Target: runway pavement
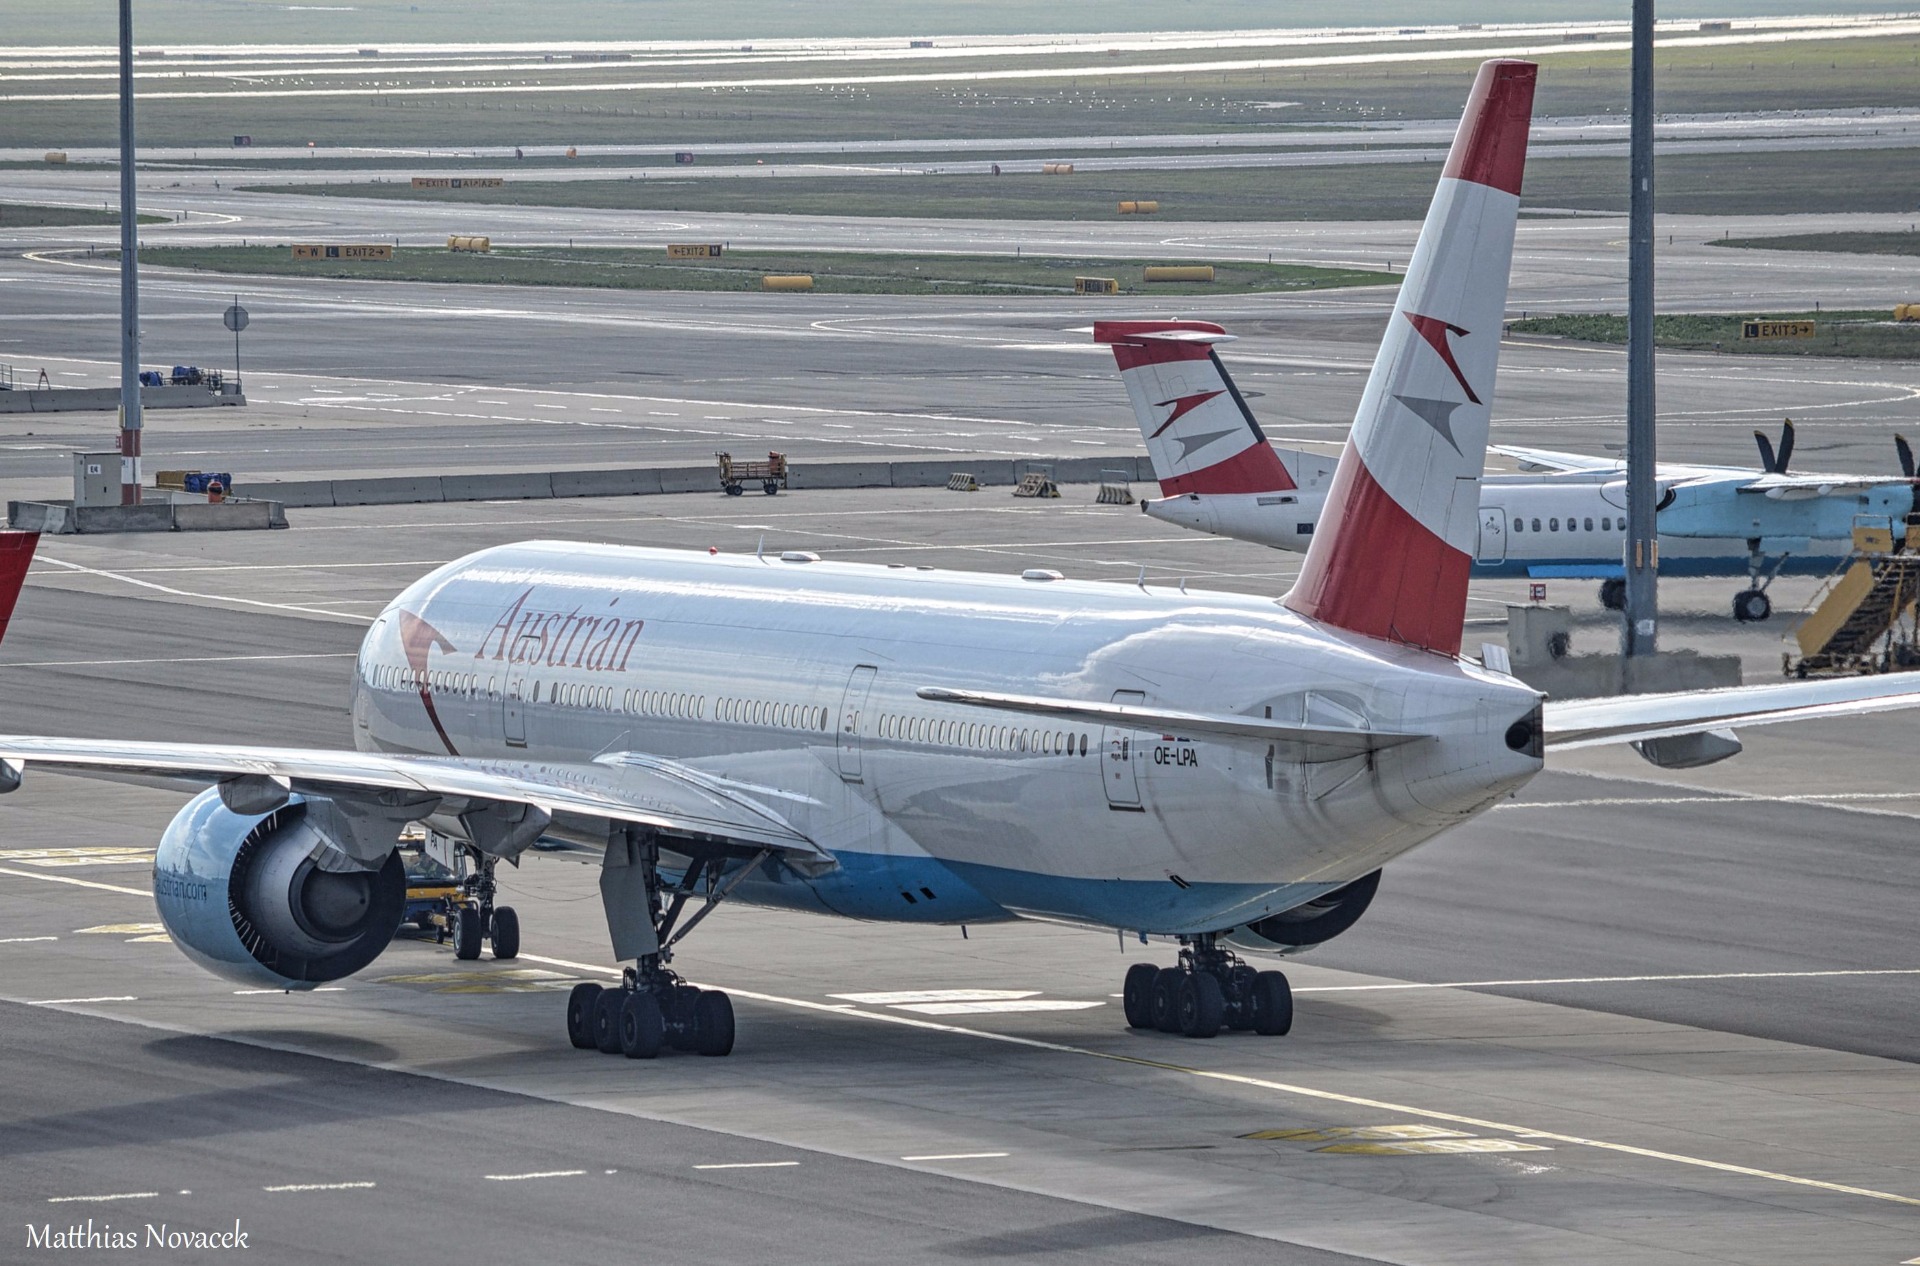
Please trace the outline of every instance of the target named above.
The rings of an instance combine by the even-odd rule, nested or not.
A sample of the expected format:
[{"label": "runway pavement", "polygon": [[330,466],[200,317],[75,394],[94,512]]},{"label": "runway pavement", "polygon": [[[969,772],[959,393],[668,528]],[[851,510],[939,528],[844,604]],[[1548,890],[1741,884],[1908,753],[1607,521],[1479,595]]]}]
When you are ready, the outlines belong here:
[{"label": "runway pavement", "polygon": [[[1401,1262],[1901,1261],[1920,1252],[1920,1182],[1907,1128],[1920,1086],[1910,905],[1920,866],[1908,845],[1920,799],[1904,778],[1910,719],[1887,716],[1753,732],[1746,755],[1707,770],[1663,774],[1624,752],[1559,761],[1517,800],[1389,868],[1378,904],[1353,931],[1290,968],[1300,1000],[1294,1035],[1195,1042],[1123,1031],[1114,996],[1125,964],[1169,951],[1042,925],[910,930],[724,907],[688,941],[680,965],[697,980],[735,991],[743,1037],[731,1059],[667,1058],[647,1066],[569,1049],[559,1026],[564,989],[608,970],[591,868],[537,856],[504,880],[527,932],[520,961],[460,963],[431,942],[405,941],[337,990],[299,997],[233,991],[155,937],[145,857],[179,795],[43,775],[0,804],[0,1045],[15,1180],[1,1198],[14,1225],[95,1219],[217,1228],[236,1218],[296,1261],[310,1244],[363,1254],[444,1225],[446,1246],[574,1261],[618,1246],[666,1257],[824,1256],[991,1256],[1072,1249],[1121,1261],[1322,1260],[1327,1253]],[[1280,593],[1292,580],[1289,556],[1179,532],[1074,488],[1058,503],[928,491],[800,493],[742,504],[712,496],[297,511],[291,532],[46,540],[0,658],[12,727],[24,731],[325,744],[346,740],[345,684],[357,638],[388,595],[448,557],[498,541],[548,536],[728,549],[813,548],[832,558],[1133,578]],[[1679,620],[1667,635],[1766,665],[1777,632]],[[1477,586],[1469,639],[1498,636],[1503,583]],[[1669,605],[1720,605],[1716,581],[1667,585]],[[1589,615],[1579,637],[1597,650],[1605,622]]]},{"label": "runway pavement", "polygon": [[[779,449],[801,459],[963,453],[1024,457],[1136,452],[1139,440],[1108,354],[1089,339],[1095,319],[1160,313],[1217,319],[1242,339],[1223,352],[1272,436],[1337,444],[1354,410],[1393,293],[1390,285],[1320,293],[1219,298],[901,298],[595,291],[231,277],[148,269],[142,287],[146,361],[230,367],[234,347],[218,316],[238,293],[254,318],[240,349],[250,408],[152,415],[146,442],[149,465],[228,468],[246,481],[442,469],[451,472],[701,462],[718,450]],[[1920,374],[1905,362],[1667,354],[1661,357],[1662,454],[1675,460],[1752,461],[1751,431],[1791,415],[1801,427],[1801,469],[1892,470],[1892,434],[1920,425]],[[117,272],[81,253],[0,256],[0,358],[26,384],[44,367],[58,386],[117,382]],[[1906,297],[1909,268],[1898,258],[1733,250],[1707,246],[1708,222],[1675,220],[1662,271],[1666,307],[1768,311],[1800,306],[1887,306]],[[1503,352],[1495,440],[1600,453],[1623,439],[1624,359],[1618,348],[1511,340]],[[1151,238],[1184,255],[1247,254],[1278,243],[1277,258],[1405,264],[1413,225],[1167,226],[1051,226],[1036,231],[1048,249],[1146,253]],[[1511,313],[1620,308],[1625,250],[1617,221],[1573,219],[1523,222]],[[16,495],[56,495],[68,478],[67,450],[101,446],[104,413],[0,420],[0,475]],[[1021,226],[788,222],[779,230],[852,246],[1007,250]],[[519,209],[554,224],[622,225],[594,241],[688,235],[648,217]],[[1712,228],[1742,234],[1821,228],[1838,216],[1712,222]],[[337,217],[308,234],[349,233],[360,203],[294,199]],[[700,221],[693,234],[725,237],[729,225]],[[418,217],[420,207],[381,207],[381,216]],[[110,229],[70,232],[105,242]]]}]

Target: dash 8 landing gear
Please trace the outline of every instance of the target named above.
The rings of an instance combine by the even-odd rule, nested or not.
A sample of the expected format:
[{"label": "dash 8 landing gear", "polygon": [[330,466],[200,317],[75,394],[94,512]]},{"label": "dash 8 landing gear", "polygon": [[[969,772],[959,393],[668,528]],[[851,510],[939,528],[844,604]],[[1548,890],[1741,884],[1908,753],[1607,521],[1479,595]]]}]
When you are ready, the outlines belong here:
[{"label": "dash 8 landing gear", "polygon": [[[735,1019],[730,997],[723,991],[702,989],[688,983],[670,968],[674,946],[770,854],[765,850],[726,874],[730,856],[718,853],[691,859],[674,884],[661,877],[659,840],[648,831],[621,832],[611,843],[601,885],[617,956],[634,959],[617,987],[582,982],[571,989],[566,1012],[566,1032],[573,1047],[650,1060],[666,1048],[715,1057],[731,1054],[735,1039]],[[690,898],[704,896],[704,903],[682,923],[680,918]]]},{"label": "dash 8 landing gear", "polygon": [[1123,986],[1123,1007],[1129,1027],[1199,1038],[1213,1038],[1224,1028],[1280,1037],[1290,1031],[1293,1015],[1292,993],[1286,976],[1277,970],[1258,971],[1218,946],[1215,935],[1182,936],[1179,966],[1163,968],[1144,962],[1130,967]]}]

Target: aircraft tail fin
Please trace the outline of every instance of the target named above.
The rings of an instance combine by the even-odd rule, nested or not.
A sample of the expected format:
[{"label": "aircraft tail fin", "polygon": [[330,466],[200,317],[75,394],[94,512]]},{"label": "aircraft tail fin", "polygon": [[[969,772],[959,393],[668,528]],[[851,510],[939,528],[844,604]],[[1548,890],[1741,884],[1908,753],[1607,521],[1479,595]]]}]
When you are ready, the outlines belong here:
[{"label": "aircraft tail fin", "polygon": [[1232,339],[1220,326],[1208,322],[1175,320],[1096,321],[1094,340],[1111,346],[1163,494],[1170,496],[1191,493],[1243,493],[1293,490],[1296,483],[1265,437],[1214,348]]},{"label": "aircraft tail fin", "polygon": [[4,639],[5,633],[28,571],[39,537],[37,532],[9,532],[0,532],[0,639]]},{"label": "aircraft tail fin", "polygon": [[1284,601],[1292,610],[1335,627],[1452,655],[1460,650],[1469,571],[1477,541],[1479,498],[1537,68],[1525,61],[1491,60],[1481,66],[1371,373],[1299,580]]}]

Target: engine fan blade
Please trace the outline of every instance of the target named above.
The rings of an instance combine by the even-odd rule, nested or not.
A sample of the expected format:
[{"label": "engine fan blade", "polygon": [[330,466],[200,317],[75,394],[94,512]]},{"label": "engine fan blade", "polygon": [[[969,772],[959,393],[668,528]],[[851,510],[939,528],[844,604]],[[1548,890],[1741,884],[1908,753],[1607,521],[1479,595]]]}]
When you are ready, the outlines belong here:
[{"label": "engine fan blade", "polygon": [[1775,451],[1772,442],[1766,434],[1757,430],[1753,433],[1755,441],[1760,453],[1762,469],[1764,473],[1778,473]]},{"label": "engine fan blade", "polygon": [[1787,473],[1795,442],[1795,428],[1790,419],[1784,419],[1778,455],[1778,465],[1775,472],[1783,475]]}]

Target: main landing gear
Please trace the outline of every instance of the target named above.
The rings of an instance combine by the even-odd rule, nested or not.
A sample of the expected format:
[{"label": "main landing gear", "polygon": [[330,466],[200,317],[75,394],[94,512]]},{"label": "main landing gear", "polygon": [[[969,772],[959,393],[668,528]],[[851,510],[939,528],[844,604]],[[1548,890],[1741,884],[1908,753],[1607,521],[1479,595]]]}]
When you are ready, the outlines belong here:
[{"label": "main landing gear", "polygon": [[494,876],[497,858],[475,852],[474,871],[460,878],[463,896],[451,914],[453,949],[458,960],[474,960],[480,956],[483,942],[490,942],[495,960],[516,959],[520,945],[520,928],[514,907],[493,904],[497,892]]},{"label": "main landing gear", "polygon": [[[726,992],[695,988],[670,968],[673,948],[770,854],[765,850],[723,879],[727,856],[715,855],[691,860],[675,885],[664,882],[659,872],[660,845],[651,833],[634,831],[612,842],[601,884],[617,957],[634,959],[617,988],[590,983],[576,984],[567,1000],[566,1029],[573,1047],[650,1060],[666,1048],[715,1057],[730,1055],[736,1037],[732,1002]],[[704,894],[705,903],[681,924],[679,919],[691,897]]]},{"label": "main landing gear", "polygon": [[1217,945],[1214,933],[1181,937],[1180,966],[1163,968],[1147,963],[1134,964],[1126,974],[1123,995],[1124,1013],[1129,1026],[1198,1038],[1214,1038],[1223,1028],[1253,1032],[1265,1036],[1282,1036],[1290,1031],[1293,1015],[1292,993],[1286,976],[1278,971],[1257,971]]}]

